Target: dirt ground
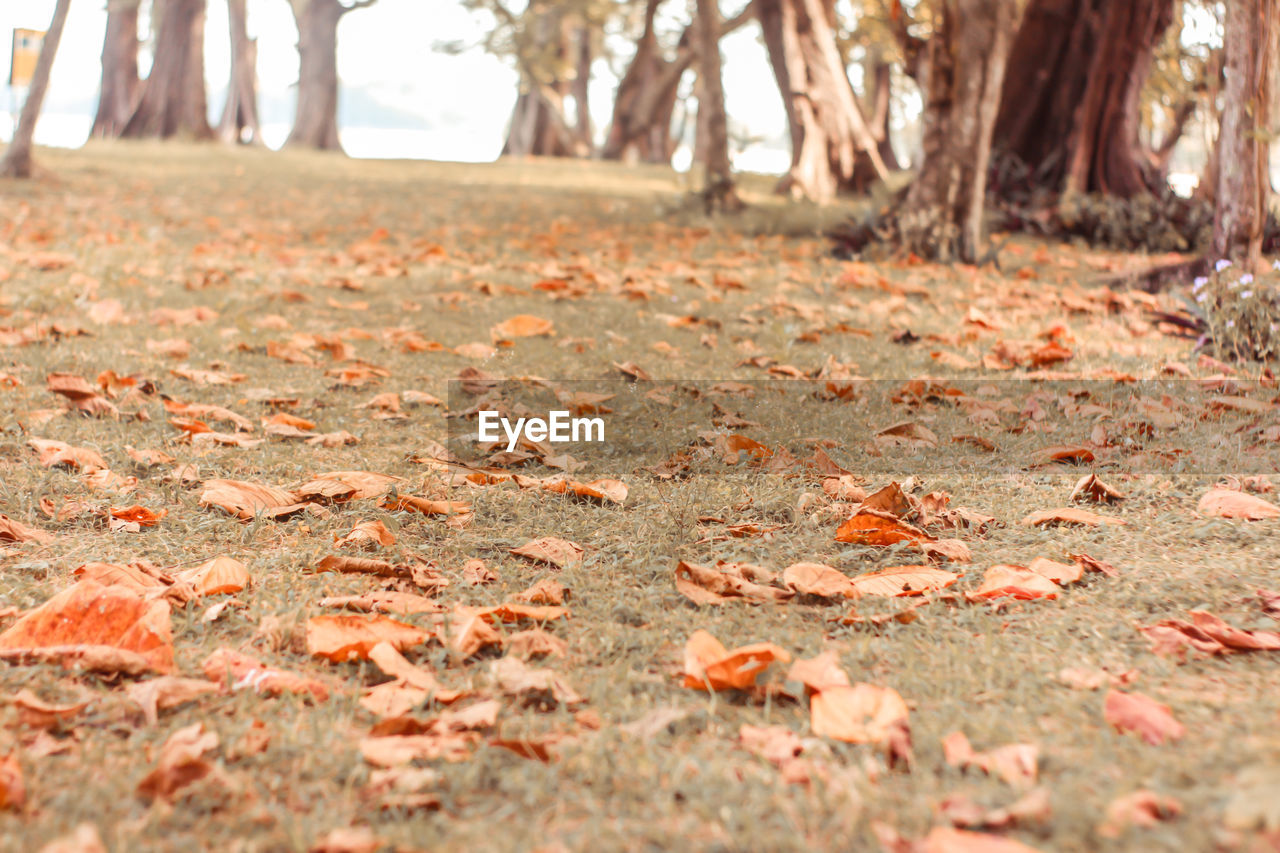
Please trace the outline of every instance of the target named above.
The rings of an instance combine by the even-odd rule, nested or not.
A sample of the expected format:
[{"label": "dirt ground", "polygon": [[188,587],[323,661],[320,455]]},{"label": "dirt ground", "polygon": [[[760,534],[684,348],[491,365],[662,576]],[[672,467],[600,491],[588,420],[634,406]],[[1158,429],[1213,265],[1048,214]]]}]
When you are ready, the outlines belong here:
[{"label": "dirt ground", "polygon": [[[0,661],[0,847],[25,852],[91,824],[109,850],[1026,850],[1280,850],[1280,654],[1221,631],[1193,646],[1141,628],[1204,610],[1267,645],[1280,609],[1280,546],[1278,519],[1223,518],[1201,499],[1216,486],[1269,503],[1280,454],[1276,385],[1245,365],[1233,376],[1151,316],[1167,300],[1104,286],[1107,277],[1153,259],[1006,237],[998,269],[832,258],[820,231],[862,207],[799,208],[770,197],[766,179],[749,179],[743,216],[707,222],[673,173],[593,163],[398,164],[220,148],[124,144],[41,154],[39,180],[0,187],[0,512],[33,534],[0,545],[0,632],[87,575],[171,624],[172,665],[82,667],[16,653]],[[465,411],[555,392],[574,412],[604,411],[604,444],[480,453]],[[851,578],[908,565],[957,575],[915,596],[825,591],[791,567],[809,562]],[[697,630],[725,645],[773,644],[738,687],[707,691]],[[984,583],[992,566],[1026,567],[1038,557],[1084,573],[1004,595]],[[219,556],[242,562],[251,581],[241,591],[192,594],[192,570]],[[304,506],[263,499],[236,518],[210,480],[278,487]],[[378,591],[418,597],[415,612],[365,616],[321,601],[346,595],[367,609]],[[351,639],[386,629],[412,669],[361,639],[355,661],[325,645],[324,627]],[[569,540],[582,550],[561,567],[511,553],[540,536]],[[903,534],[886,546],[836,532],[854,516]],[[259,670],[205,677],[217,649],[252,655]],[[1091,472],[1124,498],[1072,500],[1077,481]],[[303,691],[272,694],[261,667],[297,675]],[[335,541],[376,520],[394,543]],[[676,586],[681,560],[706,569],[692,594]],[[1031,513],[1065,508],[1103,517],[1035,523]],[[787,663],[822,655],[820,684]],[[1114,704],[1136,695],[1155,701],[1133,710],[1126,724]],[[876,696],[869,712],[833,672]],[[100,601],[78,618],[108,620]]]}]

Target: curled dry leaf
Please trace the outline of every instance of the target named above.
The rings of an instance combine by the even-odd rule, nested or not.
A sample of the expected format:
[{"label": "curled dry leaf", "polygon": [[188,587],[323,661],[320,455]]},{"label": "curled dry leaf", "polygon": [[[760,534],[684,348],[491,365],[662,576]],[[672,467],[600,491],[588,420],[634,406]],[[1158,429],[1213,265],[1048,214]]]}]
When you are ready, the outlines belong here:
[{"label": "curled dry leaf", "polygon": [[1033,785],[1038,777],[1039,748],[1032,744],[1011,744],[980,753],[974,751],[966,735],[958,729],[944,737],[942,743],[946,761],[951,766],[963,769],[973,767],[989,775],[999,777],[1012,786]]},{"label": "curled dry leaf", "polygon": [[383,506],[389,510],[415,511],[430,516],[445,516],[468,517],[471,512],[471,505],[462,501],[435,500],[414,496],[407,496],[401,495],[389,499]]},{"label": "curled dry leaf", "polygon": [[1157,625],[1139,628],[1151,643],[1155,653],[1183,658],[1188,648],[1192,648],[1201,656],[1206,656],[1251,651],[1280,651],[1280,632],[1257,630],[1253,631],[1235,628],[1225,623],[1221,618],[1204,611],[1190,611],[1191,622],[1173,619],[1161,621]]},{"label": "curled dry leaf", "polygon": [[330,571],[343,573],[366,574],[381,576],[392,576],[405,574],[407,570],[402,570],[386,561],[342,555],[327,555],[315,565],[314,570],[320,572]]},{"label": "curled dry leaf", "polygon": [[467,659],[482,649],[493,646],[502,647],[502,636],[491,626],[492,618],[484,609],[455,605],[448,623],[448,647],[460,659]]},{"label": "curled dry leaf", "polygon": [[23,809],[26,803],[26,791],[24,777],[19,763],[16,754],[12,752],[0,758],[0,811],[9,810],[17,811]]},{"label": "curled dry leaf", "polygon": [[396,591],[385,590],[350,596],[330,596],[321,600],[320,605],[324,607],[337,607],[364,612],[383,612],[404,615],[410,615],[422,613],[442,613],[445,608],[433,599],[418,594]]},{"label": "curled dry leaf", "polygon": [[1094,461],[1095,455],[1090,447],[1083,445],[1074,445],[1070,446],[1054,446],[1041,449],[1032,454],[1032,464],[1042,465],[1060,462],[1081,463]]},{"label": "curled dry leaf", "polygon": [[947,588],[957,582],[961,575],[951,572],[926,566],[900,566],[851,578],[857,594],[891,597],[915,596]]},{"label": "curled dry leaf", "polygon": [[[173,649],[169,604],[162,600],[147,600],[121,586],[105,586],[91,580],[84,580],[55,595],[42,605],[26,613],[0,636],[0,650],[20,658],[23,652],[46,650],[48,655],[69,665],[87,660],[108,663],[114,658],[119,664],[133,666],[132,658],[141,658],[147,668],[166,674],[173,666]],[[106,655],[95,651],[92,647],[106,647]]]},{"label": "curled dry leaf", "polygon": [[246,588],[252,581],[245,565],[239,561],[227,556],[218,556],[194,568],[177,574],[177,579],[189,584],[201,595],[233,594]]},{"label": "curled dry leaf", "polygon": [[211,479],[204,482],[199,500],[202,506],[219,508],[240,519],[251,520],[257,515],[278,519],[306,509],[308,504],[299,500],[295,493],[275,487],[247,482],[222,479]]},{"label": "curled dry leaf", "polygon": [[39,463],[46,468],[62,466],[87,472],[109,468],[108,463],[98,452],[88,448],[73,447],[61,441],[33,438],[28,440],[28,444],[36,450]]},{"label": "curled dry leaf", "polygon": [[210,680],[189,678],[174,676],[162,676],[126,685],[125,694],[142,710],[148,724],[153,725],[157,724],[159,712],[177,707],[205,695],[220,692],[221,685]]},{"label": "curled dry leaf", "polygon": [[733,689],[746,690],[755,686],[757,677],[775,661],[785,663],[790,661],[790,654],[772,643],[756,643],[729,651],[707,631],[699,629],[691,635],[685,649],[684,686],[689,688],[714,691]]},{"label": "curled dry leaf", "polygon": [[579,704],[585,701],[561,676],[549,669],[532,669],[517,657],[507,656],[491,662],[490,671],[496,685],[501,691],[518,699],[525,705],[536,705],[548,708],[563,705]]},{"label": "curled dry leaf", "polygon": [[756,603],[771,601],[785,601],[793,596],[793,592],[773,587],[763,586],[708,566],[681,561],[675,571],[675,586],[679,592],[696,604],[721,604],[731,599],[737,598]]},{"label": "curled dry leaf", "polygon": [[791,664],[786,676],[786,682],[800,682],[809,694],[836,687],[851,687],[849,678],[840,665],[838,655],[833,651],[826,651],[812,658],[800,659]]},{"label": "curled dry leaf", "polygon": [[514,316],[495,325],[490,329],[491,337],[495,342],[525,337],[548,336],[554,334],[554,327],[551,321],[532,315],[523,314]]},{"label": "curled dry leaf", "polygon": [[155,527],[167,514],[167,509],[162,509],[157,512],[139,505],[134,505],[129,507],[111,507],[109,511],[110,517],[113,521],[136,525],[141,528]]},{"label": "curled dry leaf", "polygon": [[547,605],[564,605],[571,597],[571,593],[568,587],[550,578],[545,578],[522,592],[514,596],[514,600],[521,603]]},{"label": "curled dry leaf", "polygon": [[541,628],[534,628],[514,633],[508,637],[505,645],[508,654],[526,660],[536,657],[566,657],[568,652],[568,644]]},{"label": "curled dry leaf", "polygon": [[1074,508],[1060,508],[1034,512],[1023,518],[1020,524],[1024,526],[1046,526],[1054,524],[1073,524],[1092,527],[1102,525],[1123,525],[1127,523],[1120,519],[1100,515],[1087,511]]},{"label": "curled dry leaf", "polygon": [[909,742],[908,709],[906,703],[894,689],[864,683],[857,683],[851,686],[834,686],[821,690],[810,697],[811,726],[814,734],[850,743],[870,743],[888,747],[903,758],[909,756]]},{"label": "curled dry leaf", "polygon": [[1042,575],[1058,584],[1063,585],[1079,581],[1083,573],[1083,566],[1078,563],[1072,564],[1060,563],[1046,558],[1036,557],[1028,565],[1026,570]]},{"label": "curled dry leaf", "polygon": [[137,792],[140,797],[150,800],[161,799],[171,799],[181,789],[204,778],[214,772],[215,766],[203,756],[218,747],[219,739],[217,733],[206,730],[203,723],[196,723],[174,732],[161,748],[160,756],[156,766],[138,785]]},{"label": "curled dry leaf", "polygon": [[816,563],[796,563],[784,570],[782,580],[789,587],[799,593],[826,598],[855,598],[860,594],[851,578],[833,567]]},{"label": "curled dry leaf", "polygon": [[337,663],[355,659],[367,659],[369,651],[379,642],[388,642],[400,651],[424,642],[434,635],[430,632],[387,617],[340,614],[316,616],[308,620],[306,628],[306,642],[308,654]]},{"label": "curled dry leaf", "polygon": [[350,531],[342,537],[335,537],[334,544],[339,547],[350,545],[360,546],[373,545],[389,547],[395,544],[397,537],[379,520],[368,520],[358,524]]},{"label": "curled dry leaf", "polygon": [[1119,838],[1129,827],[1150,828],[1160,822],[1174,819],[1182,813],[1182,804],[1175,797],[1159,795],[1145,789],[1141,789],[1114,799],[1107,807],[1104,820],[1097,826],[1097,833],[1104,838]]},{"label": "curled dry leaf", "polygon": [[1008,596],[1021,600],[1041,598],[1056,598],[1061,590],[1055,582],[1044,575],[1023,567],[1004,565],[996,565],[988,569],[979,588],[966,596],[970,601],[979,601]]},{"label": "curled dry leaf", "polygon": [[33,543],[46,544],[53,541],[52,535],[40,529],[26,525],[0,513],[0,542],[11,543]]},{"label": "curled dry leaf", "polygon": [[614,479],[600,479],[585,483],[562,478],[549,481],[542,481],[541,489],[560,494],[570,494],[580,498],[603,502],[610,502],[620,505],[624,504],[628,494],[628,488],[622,481]]},{"label": "curled dry leaf", "polygon": [[89,705],[90,700],[61,704],[52,703],[41,699],[29,689],[25,688],[6,700],[17,709],[20,723],[25,726],[43,729],[53,728],[77,715]]},{"label": "curled dry leaf", "polygon": [[1094,474],[1090,473],[1082,478],[1077,482],[1068,500],[1075,501],[1091,500],[1100,503],[1108,503],[1123,500],[1125,496],[1115,488],[1105,483]]},{"label": "curled dry leaf", "polygon": [[861,509],[838,527],[835,537],[836,542],[886,547],[903,542],[911,542],[918,543],[931,541],[935,538],[922,530],[904,522],[892,514],[868,509]]},{"label": "curled dry leaf", "polygon": [[1174,718],[1168,706],[1159,703],[1141,693],[1127,693],[1112,689],[1106,694],[1104,702],[1104,719],[1120,732],[1134,732],[1151,745],[1160,745],[1169,740],[1175,740],[1185,735],[1185,727]]},{"label": "curled dry leaf", "polygon": [[252,656],[223,647],[210,654],[203,662],[201,667],[206,679],[217,684],[229,684],[231,690],[236,691],[247,689],[268,696],[290,693],[306,695],[317,701],[326,701],[330,689],[322,682],[286,671],[268,667]]},{"label": "curled dry leaf", "polygon": [[403,482],[403,478],[367,471],[340,471],[321,474],[292,490],[300,499],[328,503],[339,503],[351,500],[379,498],[386,494],[399,483]]},{"label": "curled dry leaf", "polygon": [[543,537],[528,542],[517,548],[510,549],[511,554],[538,563],[544,563],[563,568],[581,561],[585,552],[582,546],[568,540],[555,537]]},{"label": "curled dry leaf", "polygon": [[1258,520],[1280,518],[1280,507],[1255,496],[1229,489],[1216,488],[1208,491],[1202,498],[1197,507],[1197,512],[1204,516]]}]

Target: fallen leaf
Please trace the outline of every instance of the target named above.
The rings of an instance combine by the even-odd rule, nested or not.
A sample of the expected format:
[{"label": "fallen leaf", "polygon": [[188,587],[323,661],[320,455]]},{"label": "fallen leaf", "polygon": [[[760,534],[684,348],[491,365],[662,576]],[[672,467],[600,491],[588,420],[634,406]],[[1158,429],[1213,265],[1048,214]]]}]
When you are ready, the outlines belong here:
[{"label": "fallen leaf", "polygon": [[208,680],[217,684],[229,684],[231,691],[248,689],[267,696],[274,696],[284,693],[308,695],[317,701],[325,701],[330,693],[328,687],[322,682],[286,671],[268,667],[252,656],[223,647],[210,654],[201,664],[202,672]]},{"label": "fallen leaf", "polygon": [[1197,512],[1204,516],[1230,518],[1241,518],[1247,520],[1260,520],[1280,517],[1280,507],[1255,496],[1229,489],[1214,488],[1208,491],[1202,498],[1197,507]]},{"label": "fallen leaf", "polygon": [[748,689],[755,686],[756,678],[775,661],[786,663],[791,659],[789,653],[772,643],[757,643],[729,651],[705,630],[699,629],[691,635],[685,649],[684,686],[693,689],[717,691],[731,689]]},{"label": "fallen leaf", "polygon": [[1175,797],[1159,795],[1144,789],[1140,789],[1112,800],[1107,807],[1104,820],[1096,827],[1097,833],[1105,838],[1119,838],[1128,827],[1150,828],[1162,821],[1172,820],[1182,813],[1182,804]]},{"label": "fallen leaf", "polygon": [[0,759],[0,811],[10,810],[19,811],[23,809],[26,803],[26,790],[24,778],[20,765],[15,754],[11,752]]},{"label": "fallen leaf", "polygon": [[735,598],[742,599],[755,603],[770,601],[776,602],[788,600],[793,595],[790,591],[759,585],[708,566],[681,561],[675,571],[675,586],[679,592],[696,604],[720,604]]},{"label": "fallen leaf", "polygon": [[944,737],[942,742],[946,761],[949,765],[962,769],[974,767],[989,775],[998,777],[1013,786],[1032,785],[1037,781],[1039,748],[1032,744],[1011,744],[980,753],[973,750],[966,735],[957,729]]},{"label": "fallen leaf", "polygon": [[1070,501],[1090,500],[1100,503],[1105,503],[1123,500],[1125,496],[1113,487],[1105,483],[1094,474],[1090,473],[1081,478],[1076,484],[1069,497]]},{"label": "fallen leaf", "polygon": [[782,579],[787,586],[799,593],[826,598],[856,598],[860,594],[853,580],[839,570],[827,565],[814,563],[796,563],[784,570]]},{"label": "fallen leaf", "polygon": [[835,540],[839,542],[885,547],[904,542],[920,543],[932,541],[934,537],[888,513],[884,513],[868,509],[860,509],[850,518],[841,524],[837,530]]},{"label": "fallen leaf", "polygon": [[52,535],[40,529],[26,525],[0,513],[0,542],[19,543],[32,543],[46,544],[53,541]]},{"label": "fallen leaf", "polygon": [[226,556],[219,556],[189,570],[176,574],[176,578],[190,585],[201,595],[232,594],[244,590],[250,583],[251,579],[246,567],[242,562]]},{"label": "fallen leaf", "polygon": [[524,337],[547,336],[554,334],[554,327],[551,321],[532,315],[522,314],[511,317],[504,321],[493,326],[490,330],[493,341],[510,340]]},{"label": "fallen leaf", "polygon": [[155,725],[158,721],[159,712],[179,706],[203,696],[220,691],[220,685],[209,680],[188,678],[176,676],[162,676],[130,684],[125,687],[125,692],[129,699],[140,707],[148,724]]},{"label": "fallen leaf", "polygon": [[205,758],[205,754],[217,748],[219,741],[218,735],[206,729],[203,723],[198,722],[173,732],[161,748],[160,757],[154,769],[138,783],[137,792],[140,797],[150,800],[171,799],[181,789],[210,775],[215,769],[213,764]]},{"label": "fallen leaf", "polygon": [[1127,523],[1123,520],[1099,515],[1083,510],[1072,508],[1060,508],[1034,512],[1028,515],[1020,522],[1022,526],[1047,526],[1053,524],[1076,524],[1086,526],[1113,525],[1123,525]]},{"label": "fallen leaf", "polygon": [[1056,598],[1061,591],[1060,587],[1052,580],[1044,575],[1020,566],[996,565],[988,569],[979,588],[966,596],[969,600],[976,601],[1008,596],[1021,600],[1041,598]]},{"label": "fallen leaf", "polygon": [[510,549],[510,553],[534,562],[546,563],[561,568],[581,561],[585,552],[582,546],[570,541],[554,537],[544,537],[528,542],[517,548]]},{"label": "fallen leaf", "polygon": [[959,574],[926,566],[900,566],[853,577],[852,583],[857,593],[863,595],[895,597],[923,595],[928,592],[944,589],[954,584],[961,577]]},{"label": "fallen leaf", "polygon": [[295,493],[279,488],[246,482],[221,479],[212,479],[204,481],[199,501],[202,506],[215,506],[240,519],[250,520],[258,515],[278,519],[305,509],[309,505],[300,501]]},{"label": "fallen leaf", "polygon": [[308,620],[306,628],[306,643],[308,654],[337,663],[355,659],[367,659],[369,651],[378,643],[385,641],[401,651],[424,642],[433,636],[430,632],[384,616],[340,615],[315,616]]},{"label": "fallen leaf", "polygon": [[1036,849],[1014,839],[992,834],[976,832],[948,827],[935,826],[918,846],[919,853],[1037,853]]},{"label": "fallen leaf", "polygon": [[869,743],[897,748],[909,748],[908,721],[908,708],[898,693],[892,689],[859,682],[851,686],[827,687],[810,697],[811,726],[814,734],[850,743]]},{"label": "fallen leaf", "polygon": [[119,586],[105,586],[90,580],[84,580],[55,595],[42,605],[26,613],[0,636],[0,650],[19,656],[26,651],[46,649],[62,658],[70,665],[81,655],[95,656],[95,651],[73,651],[98,646],[139,656],[150,669],[166,674],[173,666],[173,649],[169,604],[162,600],[145,600],[132,591]]},{"label": "fallen leaf", "polygon": [[388,548],[396,543],[396,536],[379,520],[370,520],[359,523],[350,531],[340,538],[335,537],[334,544],[339,547],[349,545],[377,545]]},{"label": "fallen leaf", "polygon": [[1140,693],[1126,693],[1112,689],[1107,692],[1104,702],[1104,719],[1120,732],[1134,732],[1151,745],[1160,745],[1169,740],[1175,740],[1185,735],[1185,727],[1174,718],[1168,706],[1159,703]]}]

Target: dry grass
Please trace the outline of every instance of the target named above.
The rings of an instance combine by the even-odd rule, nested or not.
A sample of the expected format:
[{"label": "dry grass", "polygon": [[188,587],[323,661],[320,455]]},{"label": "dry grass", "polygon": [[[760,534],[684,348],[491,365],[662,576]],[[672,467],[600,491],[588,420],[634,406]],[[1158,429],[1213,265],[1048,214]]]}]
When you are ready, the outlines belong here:
[{"label": "dry grass", "polygon": [[[804,437],[837,438],[832,454],[875,487],[910,475],[999,520],[986,536],[969,538],[968,589],[988,565],[1085,552],[1119,566],[1120,578],[1093,576],[1052,603],[924,608],[916,622],[868,632],[833,622],[846,608],[807,601],[771,607],[695,608],[674,591],[676,560],[746,559],[778,570],[796,561],[823,561],[852,574],[919,560],[916,555],[836,544],[833,520],[799,508],[814,482],[739,466],[710,465],[689,480],[658,481],[630,463],[613,472],[633,489],[623,509],[502,487],[474,491],[475,521],[465,530],[356,501],[323,518],[242,523],[198,505],[198,492],[132,466],[123,447],[164,449],[208,476],[290,485],[320,471],[360,469],[394,474],[422,487],[430,475],[410,459],[450,430],[440,409],[411,408],[405,420],[378,421],[357,406],[377,393],[417,389],[448,397],[447,381],[470,365],[494,375],[616,381],[615,363],[636,361],[660,379],[762,379],[755,355],[811,372],[833,361],[864,377],[1005,377],[978,364],[998,340],[1030,339],[1057,322],[1070,327],[1075,358],[1059,369],[1156,375],[1166,360],[1188,357],[1188,343],[1155,333],[1137,305],[1097,296],[1081,311],[1059,295],[1088,294],[1091,276],[1141,259],[1012,243],[1002,273],[901,264],[855,269],[829,258],[815,232],[848,210],[787,207],[752,182],[747,220],[709,224],[681,206],[680,185],[669,172],[575,163],[426,164],[364,162],[291,154],[123,145],[41,155],[42,180],[1,188],[0,287],[6,326],[61,321],[92,332],[3,350],[3,368],[23,385],[0,393],[0,512],[58,534],[53,545],[10,546],[0,554],[0,607],[32,608],[69,583],[71,569],[91,560],[185,566],[225,553],[247,562],[255,585],[238,596],[247,606],[206,624],[197,605],[173,612],[178,670],[191,675],[213,647],[249,648],[276,666],[326,677],[344,689],[320,706],[243,692],[200,700],[145,725],[116,682],[40,666],[3,666],[5,694],[27,687],[48,699],[90,694],[96,701],[54,734],[62,750],[46,757],[10,708],[3,742],[16,749],[29,789],[27,810],[0,816],[0,847],[29,851],[85,821],[96,825],[110,849],[304,850],[332,828],[367,824],[389,844],[422,849],[872,849],[874,820],[917,838],[939,823],[938,802],[957,792],[994,807],[1018,797],[1004,782],[946,766],[939,739],[960,728],[979,750],[1022,741],[1039,744],[1053,819],[1009,834],[1044,850],[1202,850],[1242,843],[1223,821],[1251,768],[1280,767],[1280,659],[1260,653],[1178,665],[1154,656],[1134,627],[1203,607],[1242,627],[1267,627],[1249,597],[1279,583],[1277,523],[1196,519],[1194,503],[1219,474],[1259,473],[1275,460],[1239,455],[1175,475],[1118,460],[1102,471],[1128,494],[1117,529],[1022,528],[1016,522],[1031,510],[1064,505],[1078,469],[1031,468],[1014,452],[993,464],[971,451],[866,458],[845,414],[815,402],[778,407],[754,436],[804,450]],[[592,732],[564,708],[545,712],[505,702],[498,725],[505,738],[559,731],[578,737],[547,765],[481,744],[465,762],[439,763],[439,812],[380,812],[359,797],[369,773],[355,746],[375,720],[357,704],[360,687],[382,679],[373,666],[308,660],[301,636],[321,597],[373,589],[371,579],[309,571],[336,537],[364,518],[381,518],[407,548],[438,562],[451,581],[442,603],[495,604],[552,574],[572,590],[572,620],[549,628],[568,643],[569,658],[552,661],[604,723]],[[851,774],[853,790],[786,784],[772,766],[735,745],[740,725],[778,724],[808,736],[806,703],[694,693],[676,680],[685,639],[700,627],[732,646],[767,639],[802,657],[834,648],[852,679],[893,686],[910,704],[915,760],[910,772],[889,771],[874,748],[829,741],[815,748]],[[30,413],[58,405],[43,383],[53,370],[93,377],[106,370],[154,379],[169,396],[226,406],[256,421],[266,396],[299,397],[297,414],[361,437],[355,446],[324,450],[274,439],[257,448],[192,451],[151,401],[147,421],[58,417],[40,424]],[[1053,678],[1066,665],[1141,671],[1135,688],[1169,704],[1190,731],[1178,743],[1154,748],[1103,723],[1101,692],[1069,690]],[[133,794],[170,732],[198,720],[218,732],[229,788],[199,784],[175,804],[150,806]],[[340,389],[319,369],[268,357],[266,342],[353,329],[355,354],[391,372],[379,385]],[[558,336],[520,340],[484,362],[445,352],[405,352],[385,340],[385,329],[411,329],[448,347],[489,340],[489,326],[519,312],[551,318]],[[91,490],[75,472],[41,469],[25,442],[34,435],[94,448],[139,487],[126,498]],[[163,506],[169,515],[150,532],[110,534],[92,522],[52,523],[39,511],[41,499]],[[1142,787],[1179,798],[1182,819],[1108,840],[1093,831],[1109,801]],[[196,387],[168,373],[177,362],[147,350],[146,341],[187,338],[193,367],[222,364],[249,377],[239,385]],[[582,564],[554,573],[512,558],[506,549],[546,534],[587,546]],[[488,658],[458,663],[434,645],[414,657],[450,687],[488,688]],[[972,430],[961,413],[942,405],[922,412],[870,411],[870,422],[922,418],[942,437]],[[706,515],[779,527],[768,536],[699,544]],[[652,738],[629,736],[619,726],[671,706],[690,713]],[[210,306],[215,321],[157,329],[151,310]],[[236,760],[233,747],[257,719],[271,734],[267,751]],[[1189,450],[1210,447],[1228,431],[1211,418],[1178,438]],[[563,276],[583,286],[583,297],[555,301],[530,285]],[[463,584],[460,566],[479,556],[500,578],[488,587]],[[92,303],[120,300],[126,320],[95,326]],[[40,272],[26,262],[37,252],[67,253],[71,266]],[[960,320],[972,305],[1003,329],[996,333]],[[944,350],[973,362],[963,371],[930,357]],[[659,314],[702,318],[695,328],[671,327]],[[908,327],[922,342],[900,346],[889,336]],[[286,318],[288,330],[260,327],[267,314]],[[710,429],[683,410],[671,422]]]}]

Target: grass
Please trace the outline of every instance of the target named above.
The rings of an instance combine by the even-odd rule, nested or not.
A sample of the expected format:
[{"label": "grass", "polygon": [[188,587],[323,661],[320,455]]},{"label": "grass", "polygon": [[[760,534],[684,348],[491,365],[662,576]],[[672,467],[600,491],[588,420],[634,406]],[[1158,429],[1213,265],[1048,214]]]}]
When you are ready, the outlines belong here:
[{"label": "grass", "polygon": [[[0,229],[0,325],[61,322],[90,332],[4,349],[1,369],[23,384],[0,392],[0,512],[57,534],[53,545],[13,545],[0,553],[0,608],[39,606],[88,560],[186,567],[224,553],[247,563],[254,583],[219,621],[202,622],[205,602],[173,611],[177,670],[191,676],[214,647],[246,648],[274,665],[326,679],[341,688],[323,705],[241,692],[201,698],[147,725],[118,682],[44,666],[4,666],[5,694],[29,688],[44,698],[93,697],[90,706],[46,736],[19,724],[16,707],[3,710],[0,753],[15,750],[29,789],[26,809],[0,813],[0,849],[31,850],[89,821],[111,849],[306,850],[332,829],[366,825],[390,848],[460,850],[873,849],[877,820],[914,839],[942,822],[940,801],[961,793],[986,806],[1009,805],[1021,791],[944,763],[940,738],[960,728],[979,750],[1020,742],[1038,743],[1053,818],[1007,833],[1040,850],[1199,850],[1250,843],[1224,816],[1248,805],[1250,770],[1280,766],[1280,658],[1264,653],[1177,664],[1154,656],[1135,627],[1203,607],[1242,627],[1268,627],[1250,597],[1277,583],[1277,523],[1197,519],[1195,501],[1220,475],[1275,471],[1274,460],[1230,449],[1174,474],[1116,453],[1098,471],[1130,496],[1114,510],[1124,528],[1023,528],[1016,523],[1030,511],[1064,505],[1080,469],[1029,467],[1021,448],[1060,442],[1082,427],[1050,402],[1044,438],[1004,435],[998,463],[963,448],[870,457],[847,409],[803,399],[776,408],[732,397],[723,404],[763,424],[742,432],[800,455],[818,437],[872,489],[909,476],[999,520],[985,536],[964,536],[974,554],[960,587],[972,589],[987,566],[1086,551],[1121,568],[1117,579],[1093,575],[1052,602],[924,608],[915,622],[874,631],[837,624],[846,607],[806,600],[773,607],[694,607],[673,588],[676,561],[747,560],[779,570],[796,561],[828,562],[851,575],[919,560],[918,554],[835,543],[840,507],[823,511],[817,482],[740,465],[704,464],[689,479],[661,481],[643,471],[655,454],[582,455],[593,475],[623,478],[632,492],[621,509],[508,487],[455,490],[475,505],[475,521],[463,530],[356,500],[322,517],[243,523],[198,504],[199,489],[132,465],[124,447],[162,449],[210,476],[289,486],[325,470],[369,470],[405,477],[416,494],[436,488],[435,475],[412,459],[460,428],[437,407],[407,408],[405,420],[376,420],[360,405],[378,393],[422,390],[444,399],[462,369],[622,386],[615,364],[635,361],[661,380],[762,380],[762,364],[887,379],[943,375],[972,389],[1028,372],[984,369],[982,359],[1001,341],[1030,341],[1058,323],[1075,358],[1051,369],[1084,378],[1109,370],[1154,379],[1168,361],[1195,362],[1187,341],[1158,333],[1135,296],[1098,292],[1093,280],[1144,258],[1011,240],[998,271],[897,262],[852,265],[829,257],[819,232],[857,207],[793,207],[769,196],[767,180],[748,180],[745,218],[709,223],[687,204],[672,172],[595,163],[390,163],[203,147],[96,144],[78,152],[42,152],[40,180],[0,187],[7,216]],[[361,688],[383,679],[371,664],[329,664],[306,656],[303,627],[323,597],[377,588],[371,578],[310,571],[335,538],[369,517],[384,520],[404,548],[436,562],[451,582],[440,602],[493,605],[550,576],[572,589],[572,619],[546,627],[568,644],[568,658],[550,660],[602,722],[597,731],[568,709],[539,710],[503,699],[501,736],[572,735],[549,764],[480,743],[463,762],[437,761],[439,811],[383,811],[360,794],[371,773],[356,748],[376,720],[358,704]],[[848,783],[795,785],[736,743],[740,726],[778,724],[809,738],[808,703],[684,690],[677,679],[686,638],[701,627],[731,646],[768,640],[803,658],[831,648],[853,680],[894,687],[910,704],[915,760],[909,772],[889,769],[875,748],[816,738],[811,745]],[[54,370],[94,378],[104,370],[151,379],[171,398],[223,405],[257,421],[271,397],[297,397],[294,413],[361,438],[357,445],[324,449],[272,438],[257,448],[197,450],[180,442],[156,399],[126,408],[150,419],[32,415],[59,405],[43,381]],[[1161,748],[1115,732],[1102,719],[1102,693],[1067,689],[1053,675],[1068,665],[1139,671],[1134,688],[1170,705],[1189,734]],[[219,734],[225,784],[197,783],[172,804],[148,804],[133,793],[172,731],[200,720]],[[318,368],[269,357],[266,344],[297,335],[339,336],[391,376],[358,389],[335,386],[329,356],[305,347]],[[94,448],[138,487],[128,496],[92,490],[76,472],[40,468],[25,441],[34,436]],[[521,339],[487,359],[403,350],[387,332],[408,329],[449,348],[489,342],[491,325],[522,312],[553,320],[556,337]],[[1180,799],[1182,818],[1108,840],[1094,831],[1108,803],[1141,787]],[[51,522],[39,507],[68,498],[169,510],[156,529],[111,535],[96,521]],[[1184,430],[1151,443],[1201,453],[1248,419],[1201,418],[1204,391],[1185,386],[1192,413]],[[489,656],[458,663],[436,645],[410,655],[448,686],[490,693]],[[514,559],[506,549],[549,534],[585,545],[584,562],[557,572]],[[923,421],[941,437],[981,430],[954,407],[865,409],[866,422]],[[169,373],[179,362],[146,347],[169,337],[190,341],[189,365],[246,373],[241,384],[198,387]],[[770,535],[701,543],[709,517],[778,527]],[[622,727],[666,707],[687,713],[649,738]],[[153,310],[213,308],[216,320],[158,327]],[[666,428],[711,429],[707,401],[672,413]],[[499,576],[490,586],[464,584],[461,565],[478,556]],[[264,752],[239,756],[237,746],[258,720],[271,736]],[[120,321],[92,322],[102,300],[119,300]],[[580,296],[531,289],[544,280],[569,280]],[[1019,380],[1000,393],[1021,403],[1039,387]],[[67,256],[60,269],[36,269],[45,253]],[[996,330],[964,319],[972,307]]]}]

